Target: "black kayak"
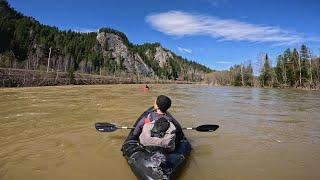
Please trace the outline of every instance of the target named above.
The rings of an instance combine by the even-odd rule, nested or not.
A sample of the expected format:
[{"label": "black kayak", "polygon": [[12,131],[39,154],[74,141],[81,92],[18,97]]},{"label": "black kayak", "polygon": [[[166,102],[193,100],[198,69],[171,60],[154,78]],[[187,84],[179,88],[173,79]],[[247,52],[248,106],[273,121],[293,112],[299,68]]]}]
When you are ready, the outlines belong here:
[{"label": "black kayak", "polygon": [[[191,149],[191,145],[190,144],[184,135],[181,139],[176,142],[176,146],[174,151],[169,153],[165,153],[161,151],[151,150],[140,145],[138,138],[132,135],[133,131],[132,129],[127,138],[123,144],[121,151],[123,152],[123,154],[132,170],[138,179],[144,180],[163,179],[174,179],[185,162],[190,153]],[[137,120],[135,124],[143,117],[148,115],[152,109],[152,107],[143,113]]]}]

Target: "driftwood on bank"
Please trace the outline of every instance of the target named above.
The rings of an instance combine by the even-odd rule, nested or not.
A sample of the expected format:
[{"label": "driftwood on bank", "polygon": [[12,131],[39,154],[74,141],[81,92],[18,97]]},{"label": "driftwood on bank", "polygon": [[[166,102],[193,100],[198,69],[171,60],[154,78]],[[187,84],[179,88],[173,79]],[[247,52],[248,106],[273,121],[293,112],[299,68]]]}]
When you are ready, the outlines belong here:
[{"label": "driftwood on bank", "polygon": [[183,81],[163,80],[144,77],[140,77],[133,75],[125,77],[105,76],[75,73],[71,77],[69,73],[61,72],[50,72],[34,70],[17,69],[5,68],[0,68],[0,87],[24,87],[47,86],[70,85],[70,84],[77,85],[84,85],[107,84],[121,84],[156,83],[161,83],[184,84],[189,84],[193,82]]}]

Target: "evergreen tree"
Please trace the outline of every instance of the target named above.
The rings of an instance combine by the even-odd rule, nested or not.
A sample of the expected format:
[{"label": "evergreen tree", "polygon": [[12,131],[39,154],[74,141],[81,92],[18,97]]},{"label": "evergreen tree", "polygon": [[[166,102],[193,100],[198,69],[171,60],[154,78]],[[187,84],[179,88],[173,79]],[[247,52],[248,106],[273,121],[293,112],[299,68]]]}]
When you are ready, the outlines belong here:
[{"label": "evergreen tree", "polygon": [[[290,53],[290,58],[288,64],[288,79],[289,85],[294,87],[297,86],[297,85],[299,81],[299,54],[297,50],[295,48],[291,54]],[[285,55],[287,55],[286,53]]]},{"label": "evergreen tree", "polygon": [[300,52],[301,73],[301,77],[302,83],[303,83],[307,82],[310,77],[311,77],[311,73],[309,72],[308,71],[308,70],[310,67],[308,69],[309,61],[311,61],[311,55],[309,50],[306,45],[303,44],[301,47]]},{"label": "evergreen tree", "polygon": [[272,82],[272,72],[271,68],[270,61],[267,54],[266,54],[264,59],[264,63],[262,68],[261,71],[259,78],[260,82],[262,87],[271,87],[273,85]]},{"label": "evergreen tree", "polygon": [[253,86],[253,69],[251,63],[249,63],[249,64],[246,68],[245,66],[244,73],[244,85],[247,86]]},{"label": "evergreen tree", "polygon": [[235,65],[231,70],[232,73],[234,77],[232,78],[234,79],[233,84],[235,86],[241,86],[243,85],[242,80],[242,76],[241,71],[242,65]]},{"label": "evergreen tree", "polygon": [[285,63],[284,59],[282,55],[279,55],[277,59],[277,64],[275,68],[276,77],[278,82],[281,84],[285,84],[286,82],[286,76]]}]

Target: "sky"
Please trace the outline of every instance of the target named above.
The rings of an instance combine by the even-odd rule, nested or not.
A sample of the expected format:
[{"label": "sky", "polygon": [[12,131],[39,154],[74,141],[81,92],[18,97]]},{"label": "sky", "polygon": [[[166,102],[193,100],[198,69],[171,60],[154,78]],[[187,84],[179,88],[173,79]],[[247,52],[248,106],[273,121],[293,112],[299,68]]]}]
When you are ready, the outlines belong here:
[{"label": "sky", "polygon": [[274,65],[277,57],[287,48],[300,48],[301,44],[306,44],[314,55],[320,55],[320,0],[314,0],[106,0],[92,0],[88,1],[80,0],[56,0],[52,1],[36,0],[8,0],[9,4],[15,9],[25,15],[33,17],[41,23],[46,25],[55,26],[63,30],[71,29],[76,31],[87,32],[97,31],[102,27],[110,27],[125,33],[131,42],[135,44],[141,44],[147,42],[160,42],[162,46],[181,56],[199,63],[216,70],[225,70],[236,64],[252,62],[253,65],[263,53],[267,53]]}]

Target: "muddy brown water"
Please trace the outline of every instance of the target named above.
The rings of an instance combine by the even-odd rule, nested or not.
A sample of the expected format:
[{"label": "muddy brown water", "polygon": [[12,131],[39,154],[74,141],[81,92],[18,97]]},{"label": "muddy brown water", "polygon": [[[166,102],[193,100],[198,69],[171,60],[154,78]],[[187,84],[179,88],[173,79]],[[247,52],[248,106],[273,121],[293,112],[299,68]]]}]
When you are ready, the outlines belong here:
[{"label": "muddy brown water", "polygon": [[0,180],[47,180],[66,179],[70,180],[107,179],[136,179],[119,150],[129,131],[121,130],[111,133],[98,133],[93,126],[95,122],[112,122],[119,125],[130,126],[145,109],[152,105],[155,97],[160,94],[165,94],[171,97],[173,104],[170,112],[186,127],[208,123],[221,125],[215,133],[185,132],[192,145],[193,150],[179,177],[179,179],[286,179],[320,179],[320,93],[308,91],[248,88],[214,87],[198,85],[151,85],[151,91],[143,92],[143,85],[104,85],[102,86],[76,86],[0,89]]}]

